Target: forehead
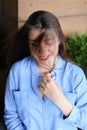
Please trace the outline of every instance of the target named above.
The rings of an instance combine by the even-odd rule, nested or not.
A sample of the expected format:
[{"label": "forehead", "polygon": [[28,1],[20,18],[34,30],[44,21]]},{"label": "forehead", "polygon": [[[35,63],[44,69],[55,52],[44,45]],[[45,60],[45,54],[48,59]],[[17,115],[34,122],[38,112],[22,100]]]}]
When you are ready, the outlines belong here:
[{"label": "forehead", "polygon": [[41,33],[45,32],[45,36],[50,38],[51,37],[57,37],[57,34],[55,30],[54,29],[50,29],[42,30],[39,28],[35,29],[33,29],[29,31],[28,36],[29,34],[29,39],[33,40],[37,38]]},{"label": "forehead", "polygon": [[29,38],[30,39],[34,39],[38,36],[40,35],[41,29],[37,28],[39,29],[31,29],[28,34]]}]

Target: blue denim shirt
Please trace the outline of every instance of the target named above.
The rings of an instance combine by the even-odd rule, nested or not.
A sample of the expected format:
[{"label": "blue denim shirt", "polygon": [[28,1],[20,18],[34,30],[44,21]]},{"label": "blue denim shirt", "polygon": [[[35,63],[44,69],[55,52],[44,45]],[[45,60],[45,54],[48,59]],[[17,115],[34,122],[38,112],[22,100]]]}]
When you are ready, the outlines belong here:
[{"label": "blue denim shirt", "polygon": [[87,82],[84,73],[81,68],[75,65],[74,64],[64,60],[61,56],[58,56],[58,60],[53,70],[50,74],[51,76],[55,76],[55,81],[61,88],[64,94],[73,105],[73,109],[69,116],[65,118],[63,114],[57,106],[46,96],[42,99],[39,94],[38,89],[38,85],[41,78],[40,74],[37,67],[35,60],[31,57],[27,57],[20,61],[16,63],[12,66],[7,79],[5,97],[5,113],[4,117],[8,130],[77,130],[77,128],[81,128],[83,130],[87,130],[86,128],[87,124]]}]

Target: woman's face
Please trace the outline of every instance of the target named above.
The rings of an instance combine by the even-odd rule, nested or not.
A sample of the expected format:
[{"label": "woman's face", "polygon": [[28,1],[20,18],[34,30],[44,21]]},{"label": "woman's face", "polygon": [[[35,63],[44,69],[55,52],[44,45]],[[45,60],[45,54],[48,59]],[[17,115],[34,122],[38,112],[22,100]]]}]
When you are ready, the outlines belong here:
[{"label": "woman's face", "polygon": [[47,66],[49,67],[53,66],[54,62],[55,62],[55,58],[56,58],[58,54],[59,44],[60,42],[56,33],[55,30],[52,29],[48,30],[47,35],[42,39],[38,45],[39,46],[36,46],[32,45],[32,41],[33,41],[40,35],[41,31],[40,29],[32,29],[31,31],[30,29],[29,35],[29,39],[31,43],[28,44],[30,44],[30,48],[32,56],[34,57],[38,64],[43,64],[43,66]]}]

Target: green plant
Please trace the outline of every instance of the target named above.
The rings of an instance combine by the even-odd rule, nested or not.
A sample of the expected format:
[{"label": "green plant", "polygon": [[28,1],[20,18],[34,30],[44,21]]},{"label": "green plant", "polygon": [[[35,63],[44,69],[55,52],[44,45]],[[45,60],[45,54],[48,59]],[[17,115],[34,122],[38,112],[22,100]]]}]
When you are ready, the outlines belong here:
[{"label": "green plant", "polygon": [[67,37],[67,45],[68,57],[80,66],[84,71],[87,77],[87,32],[83,33],[85,34],[79,36],[78,34],[74,34]]}]

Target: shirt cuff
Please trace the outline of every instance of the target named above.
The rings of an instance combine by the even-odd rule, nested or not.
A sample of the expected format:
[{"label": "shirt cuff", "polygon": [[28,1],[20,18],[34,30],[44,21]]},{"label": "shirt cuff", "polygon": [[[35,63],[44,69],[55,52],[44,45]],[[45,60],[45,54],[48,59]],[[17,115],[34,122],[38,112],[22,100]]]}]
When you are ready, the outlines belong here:
[{"label": "shirt cuff", "polygon": [[74,105],[73,109],[67,119],[68,119],[75,123],[76,124],[77,124],[79,115],[79,109],[75,106]]}]

